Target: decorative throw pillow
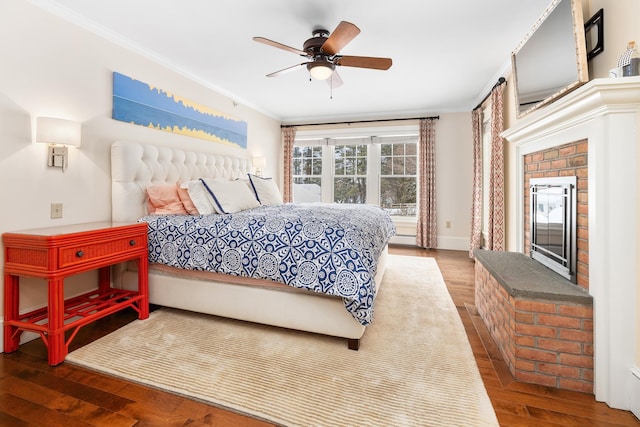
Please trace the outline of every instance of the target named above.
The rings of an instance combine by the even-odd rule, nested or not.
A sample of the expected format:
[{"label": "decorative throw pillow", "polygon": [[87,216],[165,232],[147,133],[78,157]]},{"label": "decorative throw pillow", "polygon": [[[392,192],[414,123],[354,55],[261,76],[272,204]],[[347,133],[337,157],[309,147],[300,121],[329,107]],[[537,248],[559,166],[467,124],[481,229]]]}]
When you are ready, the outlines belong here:
[{"label": "decorative throw pillow", "polygon": [[146,190],[148,197],[147,207],[150,214],[188,214],[178,194],[178,186],[175,184],[166,184],[164,185],[155,185],[149,186]]},{"label": "decorative throw pillow", "polygon": [[222,179],[201,178],[201,182],[213,201],[214,209],[219,213],[233,213],[257,207],[260,205],[243,180],[235,180],[233,181]]},{"label": "decorative throw pillow", "polygon": [[251,186],[256,198],[260,204],[267,206],[279,205],[283,204],[283,200],[279,190],[272,178],[264,178],[249,174],[248,175]]},{"label": "decorative throw pillow", "polygon": [[186,211],[191,215],[198,215],[199,213],[193,202],[190,197],[186,188],[178,187],[178,195],[183,204]]},{"label": "decorative throw pillow", "polygon": [[203,183],[199,180],[192,180],[181,183],[180,187],[187,190],[188,195],[196,209],[199,215],[204,215],[211,214],[216,212],[208,194],[204,187]]}]

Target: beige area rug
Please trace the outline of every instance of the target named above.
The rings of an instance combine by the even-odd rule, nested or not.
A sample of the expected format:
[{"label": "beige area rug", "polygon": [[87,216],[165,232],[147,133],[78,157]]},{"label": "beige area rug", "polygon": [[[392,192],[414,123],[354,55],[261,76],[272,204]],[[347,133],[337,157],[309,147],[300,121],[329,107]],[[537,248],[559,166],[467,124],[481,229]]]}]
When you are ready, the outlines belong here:
[{"label": "beige area rug", "polygon": [[377,301],[373,323],[365,332],[359,351],[348,350],[345,340],[164,308],[153,312],[148,320],[134,322],[70,354],[66,361],[88,368],[200,400],[286,426],[498,426],[496,416],[484,387],[463,326],[434,259],[391,255]]}]

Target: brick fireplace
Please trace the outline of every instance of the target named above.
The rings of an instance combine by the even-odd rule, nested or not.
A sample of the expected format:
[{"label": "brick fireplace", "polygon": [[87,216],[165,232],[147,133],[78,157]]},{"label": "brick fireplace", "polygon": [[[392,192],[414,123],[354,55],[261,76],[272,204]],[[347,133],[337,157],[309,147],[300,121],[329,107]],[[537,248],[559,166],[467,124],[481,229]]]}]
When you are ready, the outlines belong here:
[{"label": "brick fireplace", "polygon": [[[514,254],[484,254],[476,255],[476,306],[515,380],[588,393],[593,392],[593,318],[592,299],[585,293],[573,292],[575,285],[547,268],[537,265],[536,261]],[[529,256],[530,238],[530,196],[529,187],[531,178],[553,178],[565,176],[575,176],[577,190],[576,241],[578,261],[577,266],[577,283],[583,289],[588,290],[588,140],[582,140],[540,150],[523,156],[523,211],[524,253]],[[546,289],[550,283],[557,285],[552,289]]]},{"label": "brick fireplace", "polygon": [[[640,76],[614,79],[595,79],[553,103],[527,116],[502,134],[508,145],[508,165],[506,178],[509,183],[507,198],[508,249],[520,253],[525,253],[528,236],[526,175],[536,173],[555,173],[555,169],[578,167],[586,160],[586,169],[566,172],[578,176],[585,173],[582,201],[579,237],[580,250],[578,288],[588,291],[593,300],[593,392],[597,400],[606,402],[611,407],[630,410],[640,417],[640,261],[640,167]],[[537,311],[531,315],[540,319],[541,313]],[[545,169],[548,160],[551,169]]]}]

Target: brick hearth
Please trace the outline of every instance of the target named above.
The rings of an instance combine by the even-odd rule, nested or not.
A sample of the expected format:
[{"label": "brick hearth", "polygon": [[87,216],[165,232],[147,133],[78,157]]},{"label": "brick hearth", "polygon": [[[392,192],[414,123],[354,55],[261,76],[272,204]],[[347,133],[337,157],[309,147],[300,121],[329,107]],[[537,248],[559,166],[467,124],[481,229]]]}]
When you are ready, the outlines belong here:
[{"label": "brick hearth", "polygon": [[518,381],[589,393],[593,393],[593,317],[592,298],[585,291],[523,254],[486,251],[478,250],[475,254],[475,302],[479,314],[497,345],[512,375]]}]

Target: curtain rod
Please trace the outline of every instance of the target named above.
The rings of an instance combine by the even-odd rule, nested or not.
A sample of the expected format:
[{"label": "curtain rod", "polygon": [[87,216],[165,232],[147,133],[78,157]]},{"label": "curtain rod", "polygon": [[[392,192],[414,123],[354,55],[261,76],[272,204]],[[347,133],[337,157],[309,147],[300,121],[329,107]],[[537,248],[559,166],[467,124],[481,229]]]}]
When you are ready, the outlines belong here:
[{"label": "curtain rod", "polygon": [[340,124],[346,124],[348,125],[358,123],[370,123],[383,122],[394,121],[417,120],[424,119],[435,120],[439,119],[439,116],[434,116],[430,117],[405,118],[392,119],[370,120],[347,121],[345,122],[317,123],[285,125],[281,125],[281,128],[299,127],[308,126],[335,125]]},{"label": "curtain rod", "polygon": [[489,97],[494,89],[502,84],[506,82],[506,80],[504,77],[500,77],[496,83],[494,85],[489,92],[480,102],[473,110],[475,110],[479,108]]}]

